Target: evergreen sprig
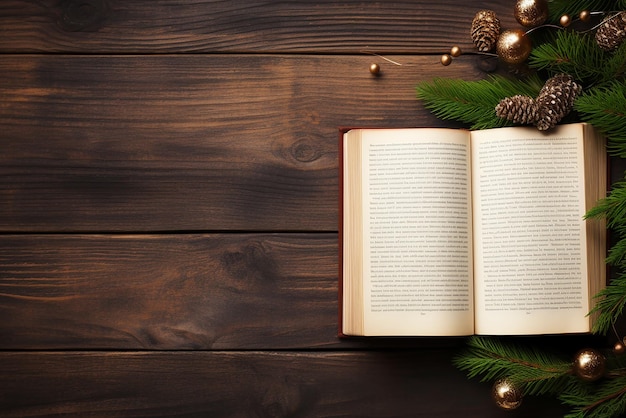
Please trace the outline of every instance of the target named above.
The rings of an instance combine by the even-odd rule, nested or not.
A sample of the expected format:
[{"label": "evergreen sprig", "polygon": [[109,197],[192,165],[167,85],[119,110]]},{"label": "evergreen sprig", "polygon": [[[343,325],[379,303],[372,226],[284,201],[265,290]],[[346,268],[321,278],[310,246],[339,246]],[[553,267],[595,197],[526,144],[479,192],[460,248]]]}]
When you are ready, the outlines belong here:
[{"label": "evergreen sprig", "polygon": [[585,218],[602,218],[606,219],[607,227],[611,229],[615,229],[626,228],[626,181],[621,181],[614,184],[610,193],[607,197],[597,202],[595,206],[586,213]]},{"label": "evergreen sprig", "polygon": [[575,390],[565,391],[558,397],[563,403],[573,408],[571,412],[564,417],[567,418],[605,418],[618,416],[626,412],[626,376],[622,376],[614,379],[606,379],[593,390],[580,386]]},{"label": "evergreen sprig", "polygon": [[531,67],[540,70],[545,70],[553,75],[559,73],[567,73],[587,86],[598,85],[625,75],[626,46],[622,46],[613,54],[604,51],[597,44],[594,37],[591,33],[580,33],[568,30],[558,30],[550,42],[545,42],[533,48],[528,62]]},{"label": "evergreen sprig", "polygon": [[[626,157],[626,82],[622,79],[621,81],[615,80],[601,87],[593,88],[577,99],[574,105],[575,110],[579,113],[582,120],[591,124],[608,137],[608,151],[612,154],[621,157]],[[624,57],[624,61],[622,65],[626,66],[626,57]],[[626,51],[625,46],[620,49]]]},{"label": "evergreen sprig", "polygon": [[614,231],[618,239],[616,243],[610,248],[606,262],[617,269],[620,273],[602,290],[595,297],[597,302],[589,314],[598,314],[597,318],[594,324],[593,332],[599,334],[606,334],[622,314],[626,305],[626,258],[626,182],[622,181],[615,184],[607,197],[597,202],[595,206],[586,213],[585,218],[605,218],[608,227]]},{"label": "evergreen sprig", "polygon": [[581,11],[585,10],[592,11],[605,11],[622,10],[626,8],[626,0],[549,0],[548,7],[550,14],[549,21],[553,23],[558,23],[561,16],[566,15],[573,17],[577,17]]},{"label": "evergreen sprig", "polygon": [[616,321],[622,314],[626,305],[626,275],[620,275],[612,280],[610,284],[600,291],[595,297],[597,299],[594,307],[589,314],[598,314],[597,318],[594,322],[592,332],[599,334],[606,334],[611,328]]},{"label": "evergreen sprig", "polygon": [[494,109],[501,99],[517,94],[523,94],[533,97],[537,95],[543,84],[539,77],[535,75],[524,80],[508,78],[503,76],[494,76],[478,81],[468,81],[453,79],[437,78],[429,82],[422,82],[416,87],[418,99],[422,100],[425,106],[441,119],[458,121],[469,125],[471,129],[485,129],[505,126],[509,126],[510,122],[495,115]]},{"label": "evergreen sprig", "polygon": [[624,238],[624,231],[620,231],[622,232],[618,235],[622,237],[622,238],[612,245],[612,246],[609,250],[608,255],[606,259],[606,263],[612,266],[616,266],[620,268],[626,267],[626,238]]},{"label": "evergreen sprig", "polygon": [[572,362],[555,355],[518,344],[505,344],[496,338],[480,337],[476,336],[469,339],[468,350],[454,359],[455,366],[467,372],[469,378],[480,377],[482,381],[492,381],[505,376],[519,386],[524,395],[533,395],[552,394],[573,410],[565,418],[603,418],[614,417],[626,412],[626,361],[624,356],[611,356],[607,359],[609,372],[600,382],[592,385],[576,377],[572,371]]},{"label": "evergreen sprig", "polygon": [[468,342],[468,350],[453,360],[454,364],[461,370],[466,371],[470,378],[478,377],[483,381],[489,381],[503,377],[507,377],[520,387],[524,394],[535,395],[550,393],[558,393],[574,383],[575,379],[571,374],[571,361],[565,360],[554,355],[520,345],[506,344],[495,338],[479,337],[471,337]]}]

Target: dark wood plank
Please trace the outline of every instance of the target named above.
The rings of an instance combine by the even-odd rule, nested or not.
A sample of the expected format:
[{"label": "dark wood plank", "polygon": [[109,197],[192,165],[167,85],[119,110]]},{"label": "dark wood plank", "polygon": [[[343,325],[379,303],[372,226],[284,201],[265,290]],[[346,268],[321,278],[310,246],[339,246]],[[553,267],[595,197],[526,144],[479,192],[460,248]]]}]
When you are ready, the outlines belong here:
[{"label": "dark wood plank", "polygon": [[[436,57],[392,56],[404,66],[389,64],[376,57],[350,56],[103,56],[9,55],[0,60],[0,118],[2,125],[0,132],[0,231],[132,231],[211,230],[332,231],[337,229],[337,135],[339,126],[439,126],[443,125],[415,99],[415,83],[441,76],[477,79],[485,76],[476,57],[464,57],[449,67],[442,67]],[[383,76],[374,78],[367,70],[373,60],[383,63]]]},{"label": "dark wood plank", "polygon": [[40,0],[3,0],[0,4],[0,27],[3,35],[0,39],[0,52],[150,53],[180,52],[239,52],[354,53],[370,48],[382,53],[440,53],[457,44],[467,50],[472,48],[469,31],[474,14],[482,8],[494,9],[499,15],[505,27],[518,27],[513,18],[513,8],[510,2],[494,1],[469,2],[458,0],[444,1],[393,1],[387,2],[350,0],[338,2],[332,0],[312,1],[267,2],[252,0],[245,2],[205,0],[189,2],[161,0]]},{"label": "dark wood plank", "polygon": [[[141,349],[158,350],[337,349],[399,347],[460,347],[465,341],[461,338],[367,339],[338,339],[337,234],[296,234],[84,235],[9,235],[0,237],[0,350],[43,350],[48,349],[87,350],[122,350]],[[588,345],[591,341],[560,337],[569,346]],[[541,344],[555,345],[551,339],[544,339]]]},{"label": "dark wood plank", "polygon": [[245,349],[320,348],[340,345],[337,336],[337,234],[303,234],[269,235],[235,235],[57,236],[21,235],[0,237],[0,349]]},{"label": "dark wood plank", "polygon": [[464,376],[449,364],[455,352],[447,351],[418,350],[410,351],[336,353],[296,352],[205,352],[135,353],[0,353],[0,405],[4,417],[38,416],[141,417],[155,416],[200,417],[310,417],[333,416],[368,417],[421,417],[425,418],[469,416],[480,417],[563,417],[565,410],[555,401],[527,398],[521,408],[511,413],[499,410],[491,400],[489,385],[466,380]]}]

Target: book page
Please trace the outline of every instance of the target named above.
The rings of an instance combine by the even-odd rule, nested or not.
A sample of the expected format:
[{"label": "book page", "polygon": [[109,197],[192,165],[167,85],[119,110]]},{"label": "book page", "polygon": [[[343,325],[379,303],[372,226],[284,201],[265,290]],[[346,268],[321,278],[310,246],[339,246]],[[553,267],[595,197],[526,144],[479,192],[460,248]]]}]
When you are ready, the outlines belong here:
[{"label": "book page", "polygon": [[467,131],[438,129],[395,129],[388,132],[368,130],[362,132],[363,192],[363,274],[364,326],[366,335],[465,335],[473,333],[472,244],[470,176],[470,152]]},{"label": "book page", "polygon": [[534,128],[506,128],[472,132],[475,252],[476,332],[482,334],[543,334],[585,332],[589,331],[589,300],[587,274],[587,256],[584,215],[586,211],[585,204],[584,163],[582,124],[560,126],[548,135],[541,133]]}]

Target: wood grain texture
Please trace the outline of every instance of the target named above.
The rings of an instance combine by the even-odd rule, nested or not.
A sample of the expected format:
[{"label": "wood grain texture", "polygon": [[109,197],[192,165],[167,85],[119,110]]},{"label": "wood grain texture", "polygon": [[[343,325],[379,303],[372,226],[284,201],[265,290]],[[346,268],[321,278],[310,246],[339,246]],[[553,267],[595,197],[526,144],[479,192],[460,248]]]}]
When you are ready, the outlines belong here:
[{"label": "wood grain texture", "polygon": [[3,0],[0,4],[0,52],[128,53],[268,52],[353,54],[369,48],[379,53],[443,53],[453,45],[459,45],[466,50],[472,49],[469,31],[474,13],[482,8],[493,9],[498,13],[505,27],[519,27],[513,17],[512,7],[509,2],[495,1],[464,2],[459,0],[445,1],[392,1],[386,2],[353,0],[338,2],[332,0],[314,1],[262,1],[252,0],[245,2],[210,0],[186,1],[158,0],[39,0]]},{"label": "wood grain texture", "polygon": [[[338,339],[337,238],[336,233],[256,234],[81,235],[5,235],[0,237],[0,350],[184,350],[315,349],[446,348],[453,349],[463,346],[464,338]],[[592,343],[588,339],[560,337],[566,347]],[[544,345],[556,347],[557,341],[544,339]]]},{"label": "wood grain texture", "polygon": [[449,365],[454,352],[423,350],[419,352],[407,351],[379,351],[342,353],[290,352],[188,352],[164,353],[0,353],[0,403],[4,417],[71,416],[108,417],[321,417],[325,416],[376,417],[416,417],[421,418],[471,416],[485,418],[554,417],[563,416],[565,411],[556,400],[526,399],[522,408],[512,412],[500,411],[490,399],[489,385],[471,382]]},{"label": "wood grain texture", "polygon": [[236,55],[182,56],[6,56],[0,62],[0,117],[2,121],[0,167],[0,231],[173,231],[185,230],[336,231],[337,223],[338,172],[337,168],[338,126],[439,126],[443,125],[415,99],[415,83],[438,76],[480,78],[486,75],[476,67],[480,60],[472,56],[444,69],[434,57],[393,57],[405,65],[384,65],[382,77],[374,77],[367,70],[374,57],[352,56],[296,56]]},{"label": "wood grain texture", "polygon": [[336,234],[229,235],[190,235],[106,236],[90,235],[50,236],[28,235],[2,236],[0,240],[0,349],[252,349],[317,348],[340,345],[337,336],[337,249]]}]

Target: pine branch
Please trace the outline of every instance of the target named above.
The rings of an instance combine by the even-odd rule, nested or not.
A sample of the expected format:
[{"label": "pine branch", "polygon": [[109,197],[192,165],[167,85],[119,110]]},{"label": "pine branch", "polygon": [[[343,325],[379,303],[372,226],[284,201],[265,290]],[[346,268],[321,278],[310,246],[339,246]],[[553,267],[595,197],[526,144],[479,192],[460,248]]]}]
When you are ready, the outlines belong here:
[{"label": "pine branch", "polygon": [[585,10],[592,11],[609,11],[626,9],[626,1],[622,0],[549,0],[549,8],[550,14],[549,21],[553,23],[558,23],[561,16],[566,14],[572,17],[577,17],[581,11]]},{"label": "pine branch", "polygon": [[590,315],[598,313],[598,315],[593,325],[592,333],[604,335],[608,333],[617,320],[621,317],[626,306],[626,275],[622,273],[612,280],[610,284],[600,291],[593,298],[597,300],[595,306],[590,310]]},{"label": "pine branch", "polygon": [[609,55],[609,56],[604,64],[605,68],[604,73],[608,76],[604,79],[607,81],[619,80],[619,79],[623,80],[626,75],[626,43],[622,43],[613,53]]},{"label": "pine branch", "polygon": [[[602,87],[595,88],[588,91],[577,99],[574,105],[575,110],[579,113],[582,120],[591,124],[608,137],[608,150],[611,154],[622,157],[626,157],[626,81],[614,81]],[[622,49],[626,51],[626,44]],[[626,56],[623,61],[626,63]]]},{"label": "pine branch", "polygon": [[607,370],[605,374],[606,378],[614,379],[623,377],[626,378],[626,356],[622,355],[615,354],[611,354],[606,356],[607,364]]},{"label": "pine branch", "polygon": [[481,337],[473,337],[469,340],[467,352],[454,359],[454,364],[461,370],[466,371],[469,378],[480,377],[481,381],[493,380],[502,377],[507,377],[520,386],[523,393],[530,395],[536,395],[548,393],[560,393],[564,388],[576,384],[576,378],[570,374],[571,362],[539,351],[515,345],[506,345],[497,339]]},{"label": "pine branch", "polygon": [[[606,218],[607,227],[614,230],[618,236],[618,240],[610,249],[606,262],[610,265],[618,267],[621,271],[625,271],[626,249],[626,207],[626,182],[623,181],[615,184],[609,195],[605,198],[597,202],[596,206],[586,213],[585,218]],[[598,314],[592,332],[599,334],[606,334],[621,315],[626,305],[626,274],[622,273],[611,281],[609,285],[594,296],[597,301],[590,314]]]},{"label": "pine branch", "polygon": [[594,307],[590,312],[590,314],[598,313],[598,316],[593,326],[592,332],[596,334],[605,334],[610,331],[612,326],[622,314],[626,305],[626,274],[620,274],[608,285],[594,296],[597,301]]},{"label": "pine branch", "polygon": [[425,106],[441,119],[458,121],[470,125],[470,129],[485,129],[510,125],[509,121],[496,117],[494,109],[501,99],[518,94],[524,94],[535,98],[544,83],[536,75],[526,80],[511,79],[500,76],[493,76],[487,79],[476,81],[472,81],[438,78],[430,82],[422,82],[416,87],[418,99],[422,100]]},{"label": "pine branch", "polygon": [[602,218],[606,219],[607,227],[611,229],[622,230],[626,230],[626,181],[622,181],[614,184],[612,189],[607,197],[598,201],[594,207],[585,214],[585,219],[598,218]]},{"label": "pine branch", "polygon": [[612,246],[609,251],[606,259],[606,263],[612,266],[616,266],[622,268],[626,267],[626,238],[621,238],[614,244]]},{"label": "pine branch", "polygon": [[534,48],[529,58],[529,66],[539,70],[545,70],[553,75],[559,73],[567,73],[587,86],[601,84],[624,75],[624,58],[626,58],[626,47],[622,47],[613,55],[602,50],[597,44],[593,35],[589,33],[583,34],[568,30],[558,30],[551,41],[542,43]]},{"label": "pine branch", "polygon": [[574,408],[570,414],[566,415],[566,418],[607,418],[616,417],[626,412],[626,376],[614,379],[608,379],[599,384],[597,390],[584,392],[579,390],[569,391],[562,394],[559,398],[563,403]]}]

